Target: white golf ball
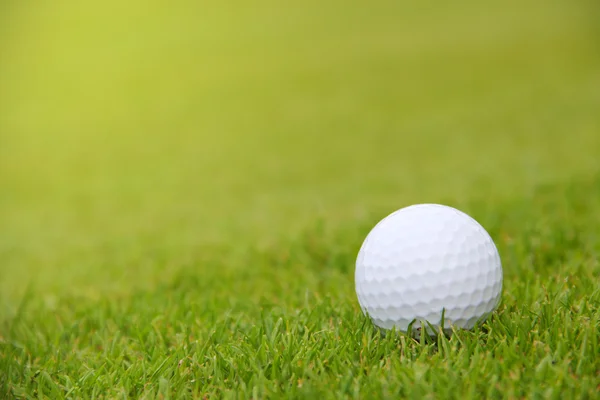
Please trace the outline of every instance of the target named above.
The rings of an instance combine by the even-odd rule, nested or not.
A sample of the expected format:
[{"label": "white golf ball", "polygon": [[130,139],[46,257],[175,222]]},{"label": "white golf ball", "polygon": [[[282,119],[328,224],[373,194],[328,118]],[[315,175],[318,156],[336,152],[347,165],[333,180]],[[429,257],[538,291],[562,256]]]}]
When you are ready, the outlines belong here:
[{"label": "white golf ball", "polygon": [[356,264],[355,281],[358,300],[362,309],[378,327],[406,332],[411,324],[414,333],[418,336],[423,326],[429,334],[434,334],[429,324],[438,332],[441,326],[449,333],[452,327],[470,329],[477,323],[484,320],[497,308],[501,296],[503,275],[500,257],[494,242],[484,228],[470,216],[451,207],[433,204],[418,204],[398,210],[379,222],[368,235],[359,252]]}]

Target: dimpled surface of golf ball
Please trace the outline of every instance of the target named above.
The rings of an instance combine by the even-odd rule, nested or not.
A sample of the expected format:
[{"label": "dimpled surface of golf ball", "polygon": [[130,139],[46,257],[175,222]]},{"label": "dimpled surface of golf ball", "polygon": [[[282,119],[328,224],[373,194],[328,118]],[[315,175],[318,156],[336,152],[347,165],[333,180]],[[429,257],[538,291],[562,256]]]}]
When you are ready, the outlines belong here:
[{"label": "dimpled surface of golf ball", "polygon": [[493,241],[485,229],[470,216],[451,207],[433,204],[418,204],[398,210],[379,222],[368,235],[360,249],[356,263],[355,278],[357,297],[363,311],[379,328],[407,331],[411,322],[413,332],[419,333],[423,322],[428,333],[433,334],[431,327],[437,332],[442,326],[447,332],[454,328],[471,329],[477,323],[486,319],[497,307],[501,296],[503,275],[500,257]]}]

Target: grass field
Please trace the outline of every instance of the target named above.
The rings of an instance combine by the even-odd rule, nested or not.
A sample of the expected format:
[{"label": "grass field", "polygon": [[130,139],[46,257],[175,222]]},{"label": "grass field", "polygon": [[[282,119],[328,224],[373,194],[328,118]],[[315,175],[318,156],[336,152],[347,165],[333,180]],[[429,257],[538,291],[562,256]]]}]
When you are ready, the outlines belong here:
[{"label": "grass field", "polygon": [[[0,398],[138,398],[151,399],[208,398],[510,398],[593,399],[600,389],[600,8],[591,1],[469,2],[417,5],[407,1],[343,2],[327,1],[231,3],[182,1],[177,3],[44,1],[34,3],[6,1],[0,5]],[[354,261],[364,237],[380,218],[401,207],[424,201],[456,206],[476,218],[494,237],[504,265],[504,290],[500,308],[481,328],[422,344],[399,334],[381,335],[361,313],[354,290]]]}]

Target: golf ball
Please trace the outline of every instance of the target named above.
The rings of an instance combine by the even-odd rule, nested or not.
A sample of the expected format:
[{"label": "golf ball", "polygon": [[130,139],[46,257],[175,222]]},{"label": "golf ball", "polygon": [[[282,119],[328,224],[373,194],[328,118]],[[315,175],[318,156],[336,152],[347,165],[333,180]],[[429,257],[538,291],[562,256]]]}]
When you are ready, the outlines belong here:
[{"label": "golf ball", "polygon": [[471,329],[477,323],[486,319],[497,307],[501,296],[503,275],[500,257],[495,244],[485,229],[470,216],[451,207],[434,204],[419,204],[400,209],[380,221],[367,236],[359,252],[356,263],[355,277],[356,293],[362,310],[379,328],[390,329],[394,327],[400,331],[407,332],[411,323],[414,334],[419,335],[422,328],[432,335],[442,327],[447,333],[453,328]]}]

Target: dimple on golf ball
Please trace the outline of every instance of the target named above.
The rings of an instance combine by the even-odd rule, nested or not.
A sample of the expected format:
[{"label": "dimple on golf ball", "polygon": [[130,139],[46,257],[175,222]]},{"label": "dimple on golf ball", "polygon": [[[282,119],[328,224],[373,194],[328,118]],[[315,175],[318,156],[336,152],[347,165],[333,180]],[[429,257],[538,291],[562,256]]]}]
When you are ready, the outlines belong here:
[{"label": "dimple on golf ball", "polygon": [[357,257],[355,275],[356,294],[361,307],[377,327],[407,332],[410,324],[417,335],[423,327],[430,335],[442,328],[448,332],[453,328],[470,329],[485,319],[497,308],[501,296],[503,275],[500,257],[492,238],[482,226],[467,214],[451,207],[434,204],[419,204],[400,209],[386,217],[373,228],[364,241]]}]

